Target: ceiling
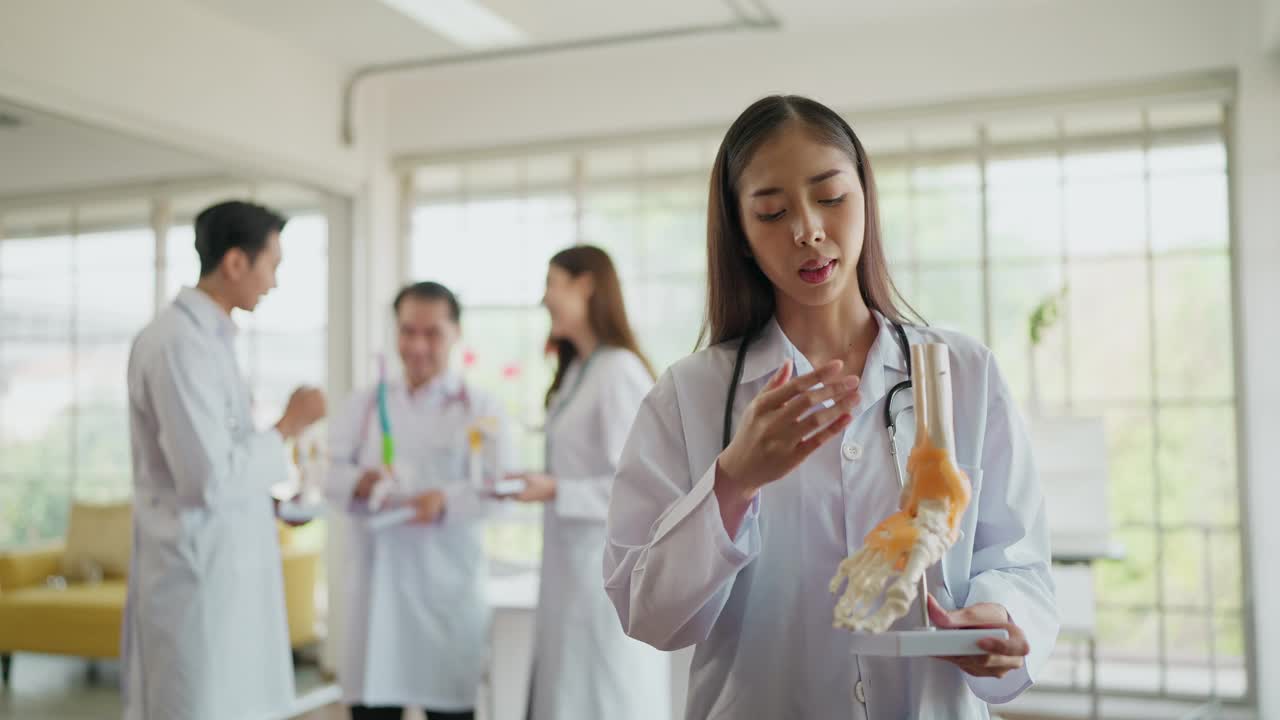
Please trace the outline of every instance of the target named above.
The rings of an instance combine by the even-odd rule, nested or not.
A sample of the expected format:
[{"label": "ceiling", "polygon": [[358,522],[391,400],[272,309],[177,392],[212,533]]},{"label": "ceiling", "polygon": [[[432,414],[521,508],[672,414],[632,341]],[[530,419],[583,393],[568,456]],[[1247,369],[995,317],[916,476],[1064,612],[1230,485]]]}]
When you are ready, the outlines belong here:
[{"label": "ceiling", "polygon": [[[164,179],[218,175],[226,170],[217,161],[9,103],[0,98],[0,198]],[[239,24],[258,28],[262,33],[347,68],[394,60],[464,52],[460,48],[375,0],[189,0]],[[481,0],[486,6],[521,29],[535,43],[727,21],[732,17],[729,2],[748,5],[755,0]],[[957,13],[1067,2],[1071,0],[765,0],[791,33],[819,26],[847,26],[854,41],[867,24],[907,20],[941,22]],[[4,118],[17,119],[12,127]]]},{"label": "ceiling", "polygon": [[[375,0],[191,0],[226,18],[247,25],[346,68],[457,53],[465,50]],[[731,0],[481,0],[484,5],[526,33],[533,44],[732,21]],[[764,0],[789,30],[846,25],[852,32],[866,24],[908,19],[942,22],[955,14],[1049,3],[1064,3],[1070,0]],[[738,5],[749,6],[753,0],[736,0]]]},{"label": "ceiling", "polygon": [[297,184],[263,178],[249,180],[221,163],[130,136],[69,121],[59,116],[33,110],[0,99],[0,241],[5,237],[41,236],[66,232],[74,214],[76,224],[86,231],[147,223],[151,210],[151,200],[160,192],[169,200],[175,221],[184,222],[205,206],[232,197],[248,197],[289,213],[315,207],[319,197],[311,190]]},{"label": "ceiling", "polygon": [[220,168],[212,161],[125,135],[69,121],[60,117],[18,106],[0,99],[0,198],[140,182],[216,174]]}]

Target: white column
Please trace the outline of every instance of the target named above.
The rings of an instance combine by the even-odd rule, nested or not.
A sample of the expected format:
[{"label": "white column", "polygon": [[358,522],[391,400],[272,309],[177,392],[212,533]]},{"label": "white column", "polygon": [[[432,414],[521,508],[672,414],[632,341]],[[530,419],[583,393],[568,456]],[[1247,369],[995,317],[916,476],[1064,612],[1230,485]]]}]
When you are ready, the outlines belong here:
[{"label": "white column", "polygon": [[353,304],[354,275],[352,261],[355,247],[353,230],[352,199],[336,196],[326,196],[322,204],[328,230],[328,286],[329,290],[327,319],[328,333],[326,389],[333,396],[345,395],[354,387],[354,380],[352,371],[354,358],[352,338],[354,321]]},{"label": "white column", "polygon": [[1276,468],[1280,467],[1280,445],[1274,441],[1280,427],[1280,373],[1276,369],[1280,356],[1280,326],[1274,314],[1280,306],[1280,69],[1280,59],[1266,56],[1259,42],[1256,25],[1248,21],[1241,29],[1241,61],[1239,67],[1239,97],[1233,125],[1234,263],[1238,345],[1237,386],[1241,408],[1241,509],[1246,527],[1246,598],[1252,617],[1252,646],[1256,662],[1251,682],[1258,699],[1258,717],[1280,717],[1280,658],[1280,617],[1273,610],[1280,595],[1280,567],[1272,554],[1280,544],[1280,525],[1272,515],[1280,509],[1280,482],[1276,482]]},{"label": "white column", "polygon": [[154,297],[153,314],[159,311],[169,299],[167,295],[167,236],[172,224],[172,204],[169,198],[165,197],[152,198],[150,221],[154,238]]},{"label": "white column", "polygon": [[396,215],[397,219],[396,236],[396,243],[399,284],[404,284],[418,278],[413,278],[411,264],[413,258],[411,249],[413,215],[415,203],[415,186],[412,172],[403,171],[397,179],[397,202]]},{"label": "white column", "polygon": [[[352,199],[326,195],[323,205],[328,231],[328,284],[329,290],[327,320],[326,387],[331,413],[339,408],[353,387],[352,367],[355,354],[353,339],[354,314],[353,291],[355,277]],[[329,580],[326,590],[328,602],[327,631],[321,659],[322,667],[334,672],[339,664],[345,606],[343,575],[345,564],[344,545],[345,519],[340,512],[329,513],[325,550],[326,567]]]},{"label": "white column", "polygon": [[[330,224],[329,388],[331,409],[341,408],[351,391],[372,382],[374,353],[384,349],[390,323],[390,303],[401,282],[402,256],[398,206],[400,185],[391,168],[385,141],[385,93],[382,85],[375,80],[361,88],[361,103],[357,117],[362,176],[357,192],[350,198],[334,199],[326,208]],[[327,541],[329,625],[322,663],[330,670],[338,668],[344,640],[346,578],[344,556],[345,516],[331,512]]]},{"label": "white column", "polygon": [[1280,59],[1280,0],[1263,0],[1264,11],[1262,27],[1264,35],[1264,49],[1274,58]]}]

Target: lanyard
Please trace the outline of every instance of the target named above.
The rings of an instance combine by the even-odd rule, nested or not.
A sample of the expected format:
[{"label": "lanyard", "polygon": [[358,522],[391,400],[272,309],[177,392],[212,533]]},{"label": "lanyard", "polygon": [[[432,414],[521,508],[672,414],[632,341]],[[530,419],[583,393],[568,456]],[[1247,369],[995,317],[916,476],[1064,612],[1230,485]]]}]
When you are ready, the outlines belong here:
[{"label": "lanyard", "polygon": [[[362,430],[358,441],[352,451],[350,461],[354,465],[359,465],[373,420],[374,415],[378,413],[378,400],[377,391],[375,390],[366,408],[361,426]],[[469,416],[471,409],[470,396],[465,382],[463,380],[457,393],[453,395],[445,395],[440,411],[443,412],[456,402],[460,403]]]},{"label": "lanyard", "polygon": [[590,366],[598,351],[594,351],[584,361],[573,384],[563,396],[557,398],[552,407],[548,411],[545,427],[549,428],[554,420],[563,414],[583,384]]},{"label": "lanyard", "polygon": [[598,349],[585,359],[572,386],[561,396],[557,398],[552,407],[549,408],[543,430],[544,440],[544,467],[550,472],[550,429],[553,421],[562,415],[582,385],[592,361],[598,353]]}]

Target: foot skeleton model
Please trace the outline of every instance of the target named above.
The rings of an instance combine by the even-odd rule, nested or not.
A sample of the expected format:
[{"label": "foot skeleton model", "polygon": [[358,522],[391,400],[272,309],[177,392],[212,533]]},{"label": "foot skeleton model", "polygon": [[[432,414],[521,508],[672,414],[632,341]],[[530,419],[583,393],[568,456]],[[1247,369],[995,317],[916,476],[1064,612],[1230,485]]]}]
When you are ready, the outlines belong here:
[{"label": "foot skeleton model", "polygon": [[323,512],[324,502],[318,479],[323,476],[323,460],[319,445],[313,441],[309,444],[309,450],[305,457],[302,449],[303,441],[300,437],[294,443],[292,453],[293,463],[298,472],[298,486],[293,496],[280,502],[277,512],[280,518],[290,523],[304,523],[313,520]]},{"label": "foot skeleton model", "polygon": [[300,439],[295,441],[292,454],[293,458],[293,463],[298,470],[299,486],[297,496],[301,504],[308,505],[317,505],[323,502],[322,498],[321,481],[324,471],[324,463],[319,444],[313,440],[309,443],[305,459],[302,448],[303,443]]},{"label": "foot skeleton model", "polygon": [[917,596],[927,569],[942,559],[947,549],[958,539],[960,519],[971,498],[971,484],[955,464],[948,348],[941,344],[915,344],[911,351],[916,440],[908,461],[908,478],[901,493],[900,510],[884,520],[865,537],[863,545],[855,554],[840,563],[829,589],[835,594],[848,582],[844,593],[835,606],[833,625],[855,631],[881,633],[905,614]]}]

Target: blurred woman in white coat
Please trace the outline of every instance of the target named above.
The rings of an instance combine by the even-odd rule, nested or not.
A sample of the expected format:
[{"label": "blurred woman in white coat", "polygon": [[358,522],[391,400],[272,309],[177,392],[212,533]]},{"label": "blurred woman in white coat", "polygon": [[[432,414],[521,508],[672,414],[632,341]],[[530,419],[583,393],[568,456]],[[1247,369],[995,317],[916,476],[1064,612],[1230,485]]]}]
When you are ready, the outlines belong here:
[{"label": "blurred woman in white coat", "polygon": [[600,580],[607,513],[616,465],[638,407],[654,381],[650,365],[640,352],[626,315],[620,286],[613,263],[605,252],[593,246],[576,246],[557,253],[550,261],[544,300],[551,322],[550,337],[559,362],[546,401],[546,473],[525,473],[526,488],[517,500],[544,503],[542,572],[535,626],[535,656],[530,702],[531,720],[662,720],[670,716],[668,657],[624,635]]},{"label": "blurred woman in white coat", "polygon": [[[729,127],[712,170],[708,230],[708,347],[677,363],[657,382],[634,423],[617,475],[610,512],[605,583],[629,635],[668,650],[695,645],[685,717],[698,720],[752,717],[826,719],[935,718],[974,720],[988,717],[987,703],[1006,703],[1031,685],[1053,646],[1058,628],[1044,509],[1025,428],[991,351],[962,334],[907,324],[886,266],[870,160],[850,126],[837,113],[807,98],[773,96],[754,103]],[[999,627],[1009,638],[979,640],[979,654],[944,659],[854,656],[847,631],[833,627],[834,598],[827,587],[840,562],[861,548],[867,532],[898,509],[900,494],[884,413],[890,389],[907,379],[910,343],[947,344],[954,401],[955,461],[972,482],[972,499],[958,524],[959,538],[930,573],[928,611],[937,627]],[[901,422],[898,447],[913,447],[915,422]],[[894,629],[917,627],[919,604]]]}]

